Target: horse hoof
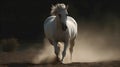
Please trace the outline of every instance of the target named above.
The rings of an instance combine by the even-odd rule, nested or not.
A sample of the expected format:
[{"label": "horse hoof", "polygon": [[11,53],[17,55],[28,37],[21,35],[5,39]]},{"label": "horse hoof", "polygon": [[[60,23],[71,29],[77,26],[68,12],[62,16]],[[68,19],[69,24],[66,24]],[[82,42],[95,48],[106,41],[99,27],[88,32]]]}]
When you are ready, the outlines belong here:
[{"label": "horse hoof", "polygon": [[63,64],[61,61],[56,64]]}]

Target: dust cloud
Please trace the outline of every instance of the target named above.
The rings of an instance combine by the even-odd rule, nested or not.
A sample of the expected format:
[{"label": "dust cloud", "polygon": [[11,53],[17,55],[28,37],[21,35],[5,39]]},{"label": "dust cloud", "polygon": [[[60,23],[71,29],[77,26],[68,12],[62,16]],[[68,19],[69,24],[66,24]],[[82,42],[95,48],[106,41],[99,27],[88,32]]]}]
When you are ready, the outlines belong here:
[{"label": "dust cloud", "polygon": [[[74,50],[72,60],[72,62],[96,62],[107,61],[111,61],[120,60],[120,30],[119,32],[120,27],[119,26],[120,24],[118,22],[120,21],[115,21],[117,20],[111,22],[107,21],[105,22],[110,22],[105,24],[106,25],[101,26],[97,23],[94,22],[88,23],[87,24],[83,22],[79,23],[78,35],[76,41],[76,45],[75,43]],[[49,56],[49,59],[51,55],[52,59],[54,54],[54,50],[53,48],[51,44],[50,46],[50,44],[46,39],[45,43],[46,47],[45,56]],[[70,58],[69,54],[69,50],[67,50],[67,56],[65,58],[64,63],[69,63],[70,60],[68,59]],[[38,56],[40,56],[39,53]]]},{"label": "dust cloud", "polygon": [[[94,21],[89,21],[89,23],[86,23],[86,21],[80,21],[80,24],[78,21],[78,32],[77,39],[76,39],[73,53],[72,62],[92,62],[109,61],[120,60],[120,28],[120,24],[118,19],[114,19],[116,20],[108,21],[100,21],[106,24],[99,25],[102,23],[98,23]],[[55,56],[53,47],[45,38],[44,43],[45,44],[36,44],[38,45],[45,46],[41,49],[42,48],[38,49],[32,47],[28,49],[22,51],[8,52],[1,52],[0,55],[0,62],[1,64],[8,63],[32,63],[36,64],[43,63],[50,63],[54,61],[55,60]],[[70,58],[69,54],[69,50],[67,50],[67,55],[64,60],[65,63],[69,63],[70,60],[68,59]]]}]

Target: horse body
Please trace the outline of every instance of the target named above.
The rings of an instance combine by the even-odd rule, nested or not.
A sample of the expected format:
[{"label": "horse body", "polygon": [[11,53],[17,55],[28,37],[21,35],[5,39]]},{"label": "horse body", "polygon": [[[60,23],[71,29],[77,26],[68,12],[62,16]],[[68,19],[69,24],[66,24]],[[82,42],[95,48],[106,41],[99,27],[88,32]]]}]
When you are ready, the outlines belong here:
[{"label": "horse body", "polygon": [[[49,17],[45,20],[44,25],[44,30],[46,38],[47,38],[54,47],[55,53],[58,60],[63,61],[64,58],[66,54],[66,51],[68,47],[69,45],[70,47],[71,59],[72,57],[73,48],[74,44],[74,41],[76,37],[77,33],[77,24],[75,20],[71,17],[70,16],[66,16],[67,13],[65,7],[64,10],[62,9],[57,12],[59,13],[56,13],[56,14]],[[59,54],[60,49],[58,45],[58,42],[63,42],[64,44],[64,49],[62,53],[62,59],[60,60],[58,56]],[[64,6],[64,4],[58,4],[60,5],[56,5],[56,8],[60,7],[59,8],[59,10],[61,6]],[[62,12],[59,12],[60,11]],[[62,15],[59,15],[60,14]]]},{"label": "horse body", "polygon": [[74,39],[72,38],[76,37],[77,33],[77,23],[76,22],[72,17],[68,16],[67,15],[67,19],[66,23],[67,27],[70,27],[66,29],[68,30],[64,31],[62,30],[57,28],[55,21],[56,16],[55,18],[55,16],[51,16],[49,17],[45,20],[44,27],[45,34],[47,38],[53,41],[56,40],[62,42],[66,40],[65,38]]}]

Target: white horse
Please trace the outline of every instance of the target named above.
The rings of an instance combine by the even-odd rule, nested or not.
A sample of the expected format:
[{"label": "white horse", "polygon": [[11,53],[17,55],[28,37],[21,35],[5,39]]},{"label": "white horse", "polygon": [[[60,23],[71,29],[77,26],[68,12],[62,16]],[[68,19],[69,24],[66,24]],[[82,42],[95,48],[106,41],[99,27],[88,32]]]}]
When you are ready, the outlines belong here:
[{"label": "white horse", "polygon": [[[66,54],[66,51],[69,45],[69,47],[71,57],[71,61],[72,59],[73,47],[75,43],[74,41],[75,41],[77,33],[77,24],[76,22],[72,17],[68,16],[67,8],[69,7],[65,6],[65,4],[61,3],[62,4],[57,4],[54,6],[52,6],[51,15],[53,16],[50,16],[45,20],[44,25],[44,29],[45,35],[46,37],[49,41],[54,47],[55,53],[58,61],[62,62]],[[61,59],[58,57],[60,49],[59,45],[58,47],[58,42],[63,42],[64,44],[64,48],[62,53],[62,57]]]}]

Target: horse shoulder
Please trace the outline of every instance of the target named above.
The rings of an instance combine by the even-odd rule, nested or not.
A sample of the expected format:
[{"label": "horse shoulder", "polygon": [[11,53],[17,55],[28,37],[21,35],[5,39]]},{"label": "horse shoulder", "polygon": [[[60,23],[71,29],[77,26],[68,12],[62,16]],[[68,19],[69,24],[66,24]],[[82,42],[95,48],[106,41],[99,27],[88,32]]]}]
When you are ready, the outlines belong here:
[{"label": "horse shoulder", "polygon": [[67,23],[67,24],[69,28],[70,29],[68,29],[70,33],[69,34],[71,38],[72,38],[76,37],[77,33],[77,23],[72,17],[68,16]]},{"label": "horse shoulder", "polygon": [[49,23],[47,22],[52,22],[54,20],[55,16],[50,16],[46,18],[44,22],[44,24]]},{"label": "horse shoulder", "polygon": [[55,28],[53,27],[55,27],[53,21],[54,23],[55,16],[51,16],[47,18],[44,22],[44,31],[45,35],[49,40],[50,38],[50,43],[51,41],[52,38],[53,40],[53,36],[54,30]]},{"label": "horse shoulder", "polygon": [[73,17],[69,16],[68,17],[68,21],[69,21],[77,26],[77,23]]}]

